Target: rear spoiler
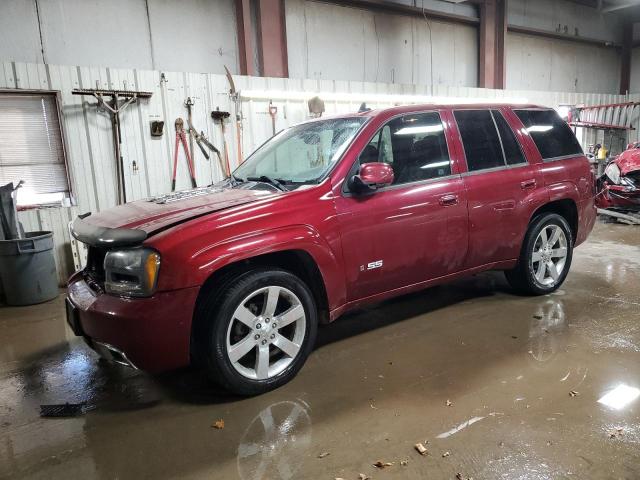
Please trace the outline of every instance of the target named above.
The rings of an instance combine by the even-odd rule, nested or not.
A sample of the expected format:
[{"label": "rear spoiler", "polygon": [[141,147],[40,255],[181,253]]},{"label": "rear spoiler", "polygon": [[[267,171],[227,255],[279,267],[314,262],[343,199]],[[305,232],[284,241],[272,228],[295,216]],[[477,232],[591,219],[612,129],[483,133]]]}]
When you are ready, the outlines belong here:
[{"label": "rear spoiler", "polygon": [[94,247],[109,248],[140,245],[147,237],[147,232],[139,229],[117,228],[111,228],[94,225],[83,220],[90,215],[90,213],[79,216],[74,220],[70,228],[71,234],[74,238],[81,242]]}]

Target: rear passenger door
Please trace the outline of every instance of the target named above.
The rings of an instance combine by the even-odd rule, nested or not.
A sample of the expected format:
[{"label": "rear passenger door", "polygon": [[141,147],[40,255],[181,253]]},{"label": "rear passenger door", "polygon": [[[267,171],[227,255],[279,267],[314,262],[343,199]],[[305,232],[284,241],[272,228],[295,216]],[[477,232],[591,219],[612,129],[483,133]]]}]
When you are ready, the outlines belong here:
[{"label": "rear passenger door", "polygon": [[465,264],[469,268],[518,258],[522,240],[531,213],[538,204],[541,191],[544,187],[538,164],[528,163],[521,145],[505,118],[505,111],[500,109],[488,109],[476,110],[467,109],[453,111],[466,160],[467,172],[462,174],[467,194],[469,217],[469,249]]}]

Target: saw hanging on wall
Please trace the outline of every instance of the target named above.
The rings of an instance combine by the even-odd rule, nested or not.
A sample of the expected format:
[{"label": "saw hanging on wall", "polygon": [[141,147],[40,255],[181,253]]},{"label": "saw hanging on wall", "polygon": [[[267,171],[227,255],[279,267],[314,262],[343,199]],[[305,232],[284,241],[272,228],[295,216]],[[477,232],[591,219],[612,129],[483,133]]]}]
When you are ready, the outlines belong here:
[{"label": "saw hanging on wall", "polygon": [[130,105],[136,102],[138,98],[150,98],[153,92],[124,90],[101,89],[98,88],[94,89],[72,89],[72,95],[92,96],[98,100],[97,107],[104,107],[110,114],[112,126],[112,130],[116,168],[117,200],[119,205],[127,202],[126,195],[124,172],[124,164],[121,149],[122,143],[120,114]]},{"label": "saw hanging on wall", "polygon": [[224,66],[225,72],[229,86],[229,96],[235,107],[236,125],[237,155],[237,159],[238,165],[243,162],[242,139],[242,131],[243,127],[242,122],[242,112],[241,107],[242,105],[239,93],[236,89],[235,83],[232,75],[228,67]]}]

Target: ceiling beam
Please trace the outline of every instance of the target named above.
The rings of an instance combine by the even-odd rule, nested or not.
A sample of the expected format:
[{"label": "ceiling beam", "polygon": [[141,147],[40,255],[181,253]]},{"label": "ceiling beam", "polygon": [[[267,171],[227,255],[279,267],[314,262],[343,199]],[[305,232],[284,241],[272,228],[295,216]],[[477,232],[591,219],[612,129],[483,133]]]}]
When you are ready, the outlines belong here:
[{"label": "ceiling beam", "polygon": [[629,8],[631,7],[640,6],[640,2],[636,1],[630,1],[622,3],[616,4],[610,4],[602,8],[601,11],[603,13],[609,13],[620,10]]},{"label": "ceiling beam", "polygon": [[432,20],[475,26],[479,25],[480,21],[479,18],[455,14],[401,4],[392,1],[384,0],[322,0],[321,3],[330,3],[348,7],[354,7],[384,13],[390,13],[418,17],[425,17]]},{"label": "ceiling beam", "polygon": [[581,36],[572,35],[524,26],[509,24],[508,27],[508,31],[510,32],[552,39],[561,40],[587,44],[595,46],[611,48],[621,48],[620,44],[599,39]]}]

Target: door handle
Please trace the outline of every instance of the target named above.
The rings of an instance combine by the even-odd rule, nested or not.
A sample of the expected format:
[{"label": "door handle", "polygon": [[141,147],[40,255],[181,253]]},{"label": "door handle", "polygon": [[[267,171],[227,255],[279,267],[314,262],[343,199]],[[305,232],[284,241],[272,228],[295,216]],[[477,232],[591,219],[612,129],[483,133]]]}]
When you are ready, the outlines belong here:
[{"label": "door handle", "polygon": [[439,198],[439,204],[443,206],[447,206],[456,205],[458,202],[458,196],[454,194],[447,194],[449,195],[444,195]]},{"label": "door handle", "polygon": [[522,181],[520,184],[522,189],[524,190],[528,189],[532,189],[536,188],[536,184],[537,184],[535,179],[530,179],[528,180]]}]

